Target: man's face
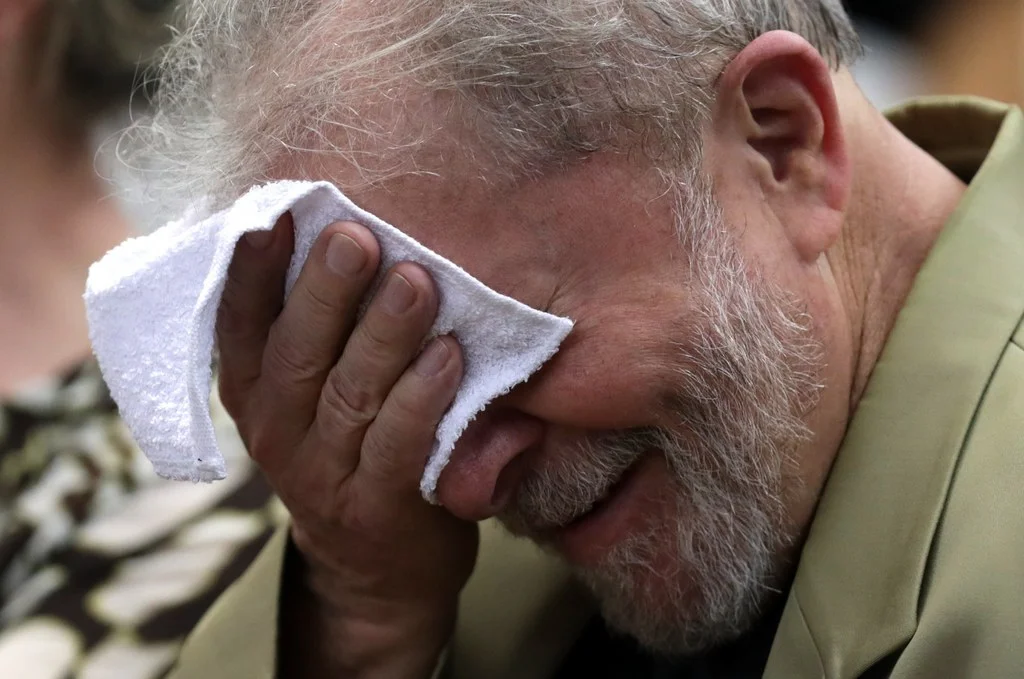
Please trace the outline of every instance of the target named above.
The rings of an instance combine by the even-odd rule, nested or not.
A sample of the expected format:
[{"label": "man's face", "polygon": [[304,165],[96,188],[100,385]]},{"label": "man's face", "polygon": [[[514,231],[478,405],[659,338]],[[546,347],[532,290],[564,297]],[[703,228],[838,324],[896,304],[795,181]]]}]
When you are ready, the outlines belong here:
[{"label": "man's face", "polygon": [[[807,435],[802,417],[815,401],[820,365],[818,345],[798,295],[781,293],[785,275],[765,264],[774,260],[773,252],[753,253],[746,234],[730,227],[706,189],[688,200],[681,216],[673,211],[674,200],[653,177],[632,170],[622,158],[595,156],[571,169],[514,187],[416,177],[352,195],[357,202],[461,266],[490,287],[538,309],[573,319],[577,326],[557,356],[530,381],[490,406],[461,440],[438,486],[440,501],[465,519],[495,514],[512,530],[560,553],[594,591],[608,620],[649,646],[667,652],[692,651],[735,636],[751,622],[775,582],[780,562],[804,517],[795,451]],[[679,230],[696,236],[686,243]]]}]

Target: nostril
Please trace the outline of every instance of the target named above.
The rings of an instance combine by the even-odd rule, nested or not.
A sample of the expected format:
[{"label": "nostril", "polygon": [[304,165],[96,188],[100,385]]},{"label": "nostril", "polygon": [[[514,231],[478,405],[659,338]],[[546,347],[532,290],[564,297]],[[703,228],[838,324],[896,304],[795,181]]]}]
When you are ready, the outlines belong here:
[{"label": "nostril", "polygon": [[511,501],[525,469],[524,453],[541,445],[545,430],[543,422],[512,410],[487,412],[471,425],[454,450],[450,461],[442,473],[438,483],[438,497],[444,507],[454,515],[465,520],[478,521],[492,517]]},{"label": "nostril", "polygon": [[491,501],[492,514],[497,515],[507,508],[511,502],[514,494],[520,483],[525,471],[525,461],[526,455],[520,454],[508,463],[499,475]]}]

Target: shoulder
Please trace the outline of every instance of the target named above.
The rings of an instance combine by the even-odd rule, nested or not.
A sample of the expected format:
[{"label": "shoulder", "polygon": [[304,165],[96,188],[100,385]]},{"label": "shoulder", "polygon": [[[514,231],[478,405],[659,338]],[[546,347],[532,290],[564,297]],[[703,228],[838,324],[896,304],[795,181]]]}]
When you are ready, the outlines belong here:
[{"label": "shoulder", "polygon": [[1023,657],[1019,648],[1020,630],[1024,628],[1024,485],[1024,350],[1017,340],[1008,345],[978,407],[963,448],[927,563],[919,607],[919,628],[895,667],[894,677],[955,676],[1012,676],[1019,673]]}]

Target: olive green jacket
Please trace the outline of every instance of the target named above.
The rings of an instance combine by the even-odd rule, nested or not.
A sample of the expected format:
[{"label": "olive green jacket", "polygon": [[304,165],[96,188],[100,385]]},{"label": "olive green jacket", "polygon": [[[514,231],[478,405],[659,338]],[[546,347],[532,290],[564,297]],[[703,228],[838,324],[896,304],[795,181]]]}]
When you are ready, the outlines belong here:
[{"label": "olive green jacket", "polygon": [[[812,524],[764,674],[772,679],[853,678],[873,669],[871,676],[898,679],[950,677],[1024,677],[1024,326],[1024,118],[1021,111],[978,100],[946,99],[912,103],[892,113],[890,118],[919,145],[972,184],[919,275],[851,423]],[[463,596],[460,621],[440,674],[456,679],[551,678],[594,610],[560,565],[525,542],[512,540],[485,524],[480,562]],[[269,679],[274,677],[277,605],[286,535],[282,530],[247,573],[212,609],[183,650],[174,679]]]}]

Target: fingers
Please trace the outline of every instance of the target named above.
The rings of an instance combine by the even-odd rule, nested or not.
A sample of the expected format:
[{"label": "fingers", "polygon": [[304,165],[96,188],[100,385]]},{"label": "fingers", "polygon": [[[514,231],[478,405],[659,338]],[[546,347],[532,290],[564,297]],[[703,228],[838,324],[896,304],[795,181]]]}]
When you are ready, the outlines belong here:
[{"label": "fingers", "polygon": [[235,418],[240,417],[245,395],[259,378],[264,350],[270,328],[282,308],[286,274],[293,249],[294,229],[291,213],[285,213],[270,232],[255,232],[240,240],[229,268],[216,326],[217,339],[220,350],[219,378],[222,401]]},{"label": "fingers", "polygon": [[226,290],[218,330],[222,346],[222,389],[251,402],[235,408],[250,411],[247,441],[254,459],[269,473],[275,470],[302,477],[311,469],[321,481],[343,482],[358,467],[375,486],[394,485],[411,494],[433,443],[437,424],[454,396],[461,376],[463,358],[456,342],[451,338],[436,340],[420,353],[437,311],[438,298],[431,276],[418,265],[404,262],[388,273],[360,322],[356,318],[380,260],[380,250],[371,232],[354,223],[333,224],[318,238],[288,299],[282,304],[282,291],[293,240],[291,219],[283,219],[262,249],[247,241],[239,245]]},{"label": "fingers", "polygon": [[[365,316],[352,333],[340,359],[327,377],[317,408],[314,435],[321,441],[338,449],[357,450],[367,428],[377,416],[389,393],[417,355],[436,315],[437,297],[432,280],[422,268],[412,264],[401,264],[388,274],[380,290],[371,303]],[[345,474],[358,464],[359,455],[337,460]]]},{"label": "fingers", "polygon": [[387,494],[415,492],[427,458],[433,446],[437,426],[456,395],[463,373],[463,357],[458,343],[450,336],[433,340],[399,380],[388,396],[378,415],[366,433],[358,470],[358,477],[376,488],[386,488]]},{"label": "fingers", "polygon": [[380,253],[376,240],[366,228],[352,222],[329,226],[316,242],[283,309],[270,331],[263,360],[262,392],[265,396],[274,400],[274,413],[296,431],[305,431],[313,420],[324,380],[335,364],[351,332],[362,299],[378,267]]}]

